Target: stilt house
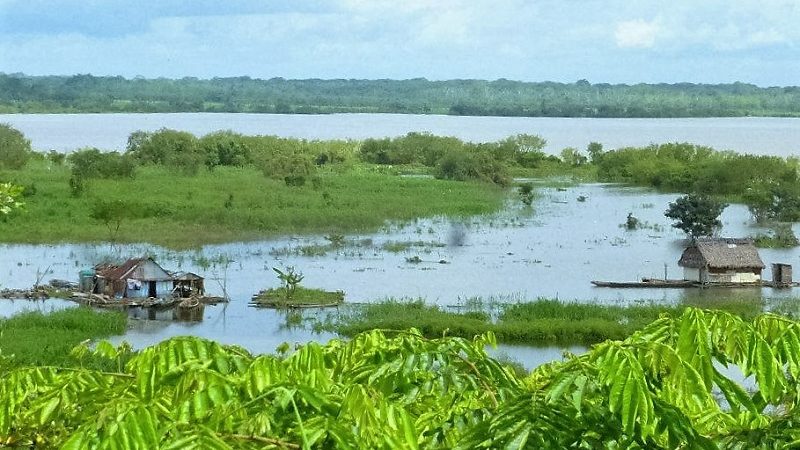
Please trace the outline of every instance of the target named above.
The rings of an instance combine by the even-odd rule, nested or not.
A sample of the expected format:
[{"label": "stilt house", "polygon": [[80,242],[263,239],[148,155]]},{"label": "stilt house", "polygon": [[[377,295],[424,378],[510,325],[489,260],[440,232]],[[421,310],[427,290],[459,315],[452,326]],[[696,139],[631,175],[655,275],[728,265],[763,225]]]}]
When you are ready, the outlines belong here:
[{"label": "stilt house", "polygon": [[684,279],[701,283],[757,283],[761,281],[762,270],[765,266],[758,253],[757,249],[750,240],[725,238],[713,239],[697,239],[692,245],[685,249],[677,265],[684,267]]},{"label": "stilt house", "polygon": [[96,275],[96,280],[94,292],[124,298],[162,298],[172,296],[174,287],[173,276],[159,265],[151,258],[132,258],[118,266],[112,265],[104,265],[95,267]]}]

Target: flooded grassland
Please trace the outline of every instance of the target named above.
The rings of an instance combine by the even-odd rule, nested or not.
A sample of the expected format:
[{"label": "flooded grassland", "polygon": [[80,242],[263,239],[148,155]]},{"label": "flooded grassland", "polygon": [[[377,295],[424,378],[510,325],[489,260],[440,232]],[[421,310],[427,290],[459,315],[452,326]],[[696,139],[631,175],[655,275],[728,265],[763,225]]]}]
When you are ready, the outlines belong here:
[{"label": "flooded grassland", "polygon": [[[262,289],[281,286],[272,268],[293,267],[304,275],[302,286],[346,293],[347,304],[380,302],[386,299],[418,299],[456,312],[478,297],[486,304],[512,303],[545,298],[611,305],[652,303],[674,305],[683,303],[701,305],[719,297],[766,301],[769,308],[792,296],[792,291],[767,288],[720,289],[613,289],[593,287],[590,280],[634,281],[643,278],[680,278],[683,270],[676,265],[685,244],[685,235],[671,227],[663,212],[676,195],[612,185],[590,184],[561,188],[539,187],[539,196],[530,208],[511,197],[501,213],[458,221],[442,217],[387,225],[379,232],[366,235],[285,237],[262,241],[209,245],[197,250],[176,251],[145,244],[117,246],[107,244],[3,245],[0,251],[0,278],[4,287],[25,288],[44,278],[76,279],[79,270],[103,260],[152,255],[165,268],[203,274],[209,295],[226,295],[232,300],[226,305],[206,306],[202,322],[175,322],[165,315],[152,318],[168,320],[131,320],[126,334],[116,339],[141,347],[178,335],[195,335],[242,346],[256,352],[271,352],[282,342],[326,341],[335,334],[313,332],[307,323],[326,320],[339,310],[309,310],[296,314],[247,307],[251,296]],[[745,206],[731,205],[723,212],[721,236],[744,237],[764,231],[753,225]],[[64,307],[61,301],[34,302],[6,300],[0,303],[0,314],[8,315],[21,310]],[[767,265],[774,262],[797,264],[800,250],[761,249],[761,257]],[[622,226],[629,212],[638,218],[643,227],[632,232]],[[529,363],[528,351],[509,346],[508,351]],[[131,312],[136,318],[148,319],[147,313]]]}]

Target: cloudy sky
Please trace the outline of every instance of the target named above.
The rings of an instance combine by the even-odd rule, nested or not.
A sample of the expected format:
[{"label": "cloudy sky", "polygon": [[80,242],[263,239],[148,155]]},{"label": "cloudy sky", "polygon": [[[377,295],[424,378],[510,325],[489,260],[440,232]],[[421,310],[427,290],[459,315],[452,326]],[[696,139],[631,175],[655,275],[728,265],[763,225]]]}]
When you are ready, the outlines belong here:
[{"label": "cloudy sky", "polygon": [[177,78],[187,76],[203,78],[246,75],[256,78],[416,78],[443,79],[466,78],[572,82],[584,78],[594,83],[679,82],[749,82],[763,86],[800,84],[800,1],[788,0],[383,0],[0,0],[0,72],[34,74],[90,74]]}]

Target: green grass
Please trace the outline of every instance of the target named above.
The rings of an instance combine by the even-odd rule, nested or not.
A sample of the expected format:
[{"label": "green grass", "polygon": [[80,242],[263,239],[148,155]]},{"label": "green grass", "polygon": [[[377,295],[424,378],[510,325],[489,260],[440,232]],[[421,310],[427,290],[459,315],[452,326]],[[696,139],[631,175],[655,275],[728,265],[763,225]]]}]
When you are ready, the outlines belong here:
[{"label": "green grass", "polygon": [[[621,306],[575,303],[565,303],[555,300],[541,299],[531,302],[500,305],[500,314],[495,321],[488,313],[477,310],[465,312],[451,312],[432,305],[426,305],[423,300],[409,301],[389,300],[374,304],[364,305],[336,315],[314,325],[316,329],[335,332],[346,337],[372,329],[403,330],[414,327],[428,337],[438,337],[445,335],[471,338],[478,334],[493,331],[500,343],[535,345],[589,345],[610,339],[617,340],[623,339],[664,314],[677,317],[688,305],[673,306],[653,304]],[[750,319],[763,311],[764,303],[759,300],[745,301],[737,300],[717,300],[702,307],[723,310]]]},{"label": "green grass", "polygon": [[[25,208],[0,224],[0,242],[21,243],[94,242],[114,240],[118,242],[148,242],[176,248],[196,247],[204,244],[257,239],[290,233],[344,233],[374,231],[388,221],[403,221],[439,215],[468,216],[492,213],[502,208],[505,191],[488,184],[405,177],[376,173],[368,168],[354,167],[343,172],[321,171],[319,182],[300,187],[288,187],[284,182],[266,178],[256,169],[220,167],[211,173],[203,169],[197,176],[183,176],[162,167],[139,167],[135,179],[91,179],[83,196],[76,198],[71,195],[68,182],[71,173],[66,166],[50,166],[45,161],[32,161],[24,170],[0,172],[0,179],[31,187],[34,194],[24,198]],[[116,236],[105,224],[90,218],[92,207],[99,201],[120,200],[138,217],[123,220]]]},{"label": "green grass", "polygon": [[341,291],[327,291],[319,289],[307,288],[301,286],[297,286],[294,293],[290,299],[287,299],[285,287],[275,288],[269,289],[261,292],[253,299],[253,303],[258,306],[276,308],[287,308],[309,306],[333,306],[341,304],[344,300],[344,293]]},{"label": "green grass", "polygon": [[38,312],[25,312],[6,319],[0,319],[0,355],[11,358],[12,366],[25,365],[72,365],[76,362],[69,356],[71,349],[84,340],[104,338],[113,335],[121,335],[125,330],[127,319],[124,313],[116,312],[98,311],[84,307],[75,307],[45,314]]}]

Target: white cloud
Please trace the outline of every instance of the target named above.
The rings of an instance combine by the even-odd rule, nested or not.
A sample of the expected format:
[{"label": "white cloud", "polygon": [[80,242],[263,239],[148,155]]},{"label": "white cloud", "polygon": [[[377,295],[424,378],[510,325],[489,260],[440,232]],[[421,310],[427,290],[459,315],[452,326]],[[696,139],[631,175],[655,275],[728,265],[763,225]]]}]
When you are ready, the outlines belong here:
[{"label": "white cloud", "polygon": [[655,43],[656,37],[660,30],[659,26],[655,21],[649,22],[642,19],[627,21],[617,23],[614,35],[618,47],[625,48],[651,48]]}]

